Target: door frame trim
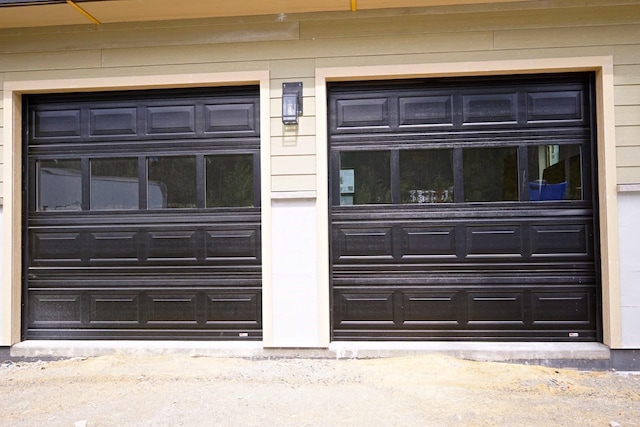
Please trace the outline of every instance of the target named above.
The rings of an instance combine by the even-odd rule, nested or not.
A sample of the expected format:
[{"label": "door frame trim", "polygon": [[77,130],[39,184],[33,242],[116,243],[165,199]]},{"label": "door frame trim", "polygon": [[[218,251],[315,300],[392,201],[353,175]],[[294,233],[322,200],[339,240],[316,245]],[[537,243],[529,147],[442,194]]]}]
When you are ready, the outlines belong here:
[{"label": "door frame trim", "polygon": [[144,75],[116,77],[92,77],[72,79],[55,79],[12,81],[5,81],[3,85],[3,113],[4,127],[2,131],[3,144],[2,153],[4,161],[3,176],[4,195],[2,238],[2,265],[0,295],[0,346],[9,346],[21,341],[22,303],[22,165],[22,94],[108,91],[119,90],[177,89],[182,88],[210,86],[259,85],[260,101],[260,132],[262,249],[263,341],[268,343],[272,336],[272,315],[270,311],[272,290],[271,277],[271,248],[270,159],[270,72],[265,70],[190,74]]},{"label": "door frame trim", "polygon": [[330,238],[329,234],[328,155],[328,126],[327,81],[358,81],[369,80],[502,75],[577,72],[596,72],[596,88],[597,164],[600,252],[601,257],[602,309],[603,341],[611,348],[622,348],[621,323],[621,305],[619,273],[618,213],[616,191],[616,169],[613,56],[596,57],[579,57],[443,63],[337,67],[316,68],[316,149],[317,191],[318,307],[318,312],[323,314],[321,335],[323,342],[330,342],[331,330],[330,266],[329,253]]}]

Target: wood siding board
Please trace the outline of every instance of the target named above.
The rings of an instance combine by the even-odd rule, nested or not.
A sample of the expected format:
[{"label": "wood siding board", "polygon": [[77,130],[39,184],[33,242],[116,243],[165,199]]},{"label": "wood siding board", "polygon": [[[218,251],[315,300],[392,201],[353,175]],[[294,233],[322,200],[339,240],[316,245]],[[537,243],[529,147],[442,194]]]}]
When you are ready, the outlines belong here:
[{"label": "wood siding board", "polygon": [[277,192],[300,191],[316,191],[316,175],[286,175],[284,176],[272,176],[271,181],[271,187],[272,191]]},{"label": "wood siding board", "polygon": [[134,76],[139,76],[142,82],[145,76],[151,76],[171,74],[186,74],[228,72],[257,71],[262,71],[267,68],[268,63],[264,61],[256,61],[252,62],[237,62],[204,64],[179,64],[160,66],[123,67],[103,68],[84,68],[65,70],[43,70],[16,72],[12,72],[6,73],[7,79],[13,81],[29,80],[52,79],[95,78],[125,77]]},{"label": "wood siding board", "polygon": [[620,85],[614,88],[615,94],[615,102],[616,106],[623,106],[640,105],[640,85]]},{"label": "wood siding board", "polygon": [[558,27],[570,27],[600,25],[635,24],[640,22],[640,5],[629,5],[615,8],[599,7],[576,9],[545,9],[530,11],[526,14],[519,11],[461,13],[444,16],[438,15],[417,14],[388,17],[380,17],[350,20],[337,20],[331,23],[331,31],[327,31],[327,23],[320,21],[307,21],[300,24],[300,39],[327,38],[339,38],[374,35],[383,32],[391,34],[419,34],[455,32],[464,27],[465,31],[478,31],[516,29],[544,29]]},{"label": "wood siding board", "polygon": [[634,44],[640,43],[640,25],[635,24],[628,25],[600,26],[569,28],[551,28],[544,31],[534,30],[521,30],[495,31],[495,45],[497,49],[518,49],[565,46],[613,45]]},{"label": "wood siding board", "polygon": [[623,65],[619,66],[614,66],[614,83],[616,86],[623,85],[631,85],[640,84],[640,65]]},{"label": "wood siding board", "polygon": [[622,126],[616,128],[616,144],[618,147],[625,146],[640,146],[640,126]]},{"label": "wood siding board", "polygon": [[640,164],[640,145],[636,146],[625,146],[616,148],[616,153],[618,161],[618,167],[623,168],[629,167],[632,168],[638,167]]},{"label": "wood siding board", "polygon": [[621,45],[613,47],[614,55],[614,65],[635,65],[640,64],[640,44],[635,44],[633,45]]},{"label": "wood siding board", "polygon": [[316,174],[316,159],[315,155],[295,155],[293,156],[272,156],[271,161],[271,165],[272,175],[301,175]]},{"label": "wood siding board", "polygon": [[616,171],[617,179],[617,184],[634,184],[640,182],[640,166],[622,167],[619,166]]},{"label": "wood siding board", "polygon": [[0,53],[31,52],[43,52],[59,49],[62,45],[66,51],[114,48],[140,48],[158,46],[173,46],[204,45],[224,43],[240,43],[285,40],[294,40],[298,38],[298,23],[294,22],[278,23],[273,23],[247,24],[203,25],[186,27],[141,29],[133,27],[127,30],[112,31],[93,28],[81,33],[67,33],[59,34],[54,37],[47,35],[19,36],[8,36],[0,37]]},{"label": "wood siding board", "polygon": [[40,53],[8,54],[0,55],[0,71],[7,72],[21,72],[33,70],[62,70],[78,68],[89,68],[101,66],[101,52],[98,50],[86,50],[84,51],[61,51]]},{"label": "wood siding board", "polygon": [[315,78],[315,59],[293,59],[289,60],[271,61],[269,67],[271,79],[285,79],[290,80],[294,78]]},{"label": "wood siding board", "polygon": [[615,109],[616,122],[616,126],[633,126],[640,125],[640,105],[627,105],[623,106],[616,106]]},{"label": "wood siding board", "polygon": [[333,40],[310,40],[283,42],[261,42],[246,44],[196,45],[185,47],[176,46],[124,49],[103,49],[103,65],[107,67],[180,64],[187,63],[227,62],[252,60],[309,59],[320,57],[383,55],[407,53],[489,50],[493,48],[493,36],[491,32],[470,32],[468,33],[457,33],[411,36],[388,36],[354,38],[347,43],[337,43]]},{"label": "wood siding board", "polygon": [[271,137],[271,152],[272,156],[304,155],[315,155],[316,151],[316,147],[315,136],[285,136],[281,137]]},{"label": "wood siding board", "polygon": [[576,57],[609,56],[613,54],[612,46],[588,46],[584,47],[547,48],[514,50],[496,50],[460,51],[429,53],[420,53],[389,55],[380,55],[345,57],[335,57],[317,58],[316,63],[318,68],[335,67],[362,66],[387,65],[418,64],[484,61],[519,60]]},{"label": "wood siding board", "polygon": [[271,137],[295,136],[293,135],[302,136],[311,136],[315,135],[315,117],[309,117],[303,116],[299,118],[299,124],[296,126],[284,126],[280,118],[275,118],[271,119]]}]

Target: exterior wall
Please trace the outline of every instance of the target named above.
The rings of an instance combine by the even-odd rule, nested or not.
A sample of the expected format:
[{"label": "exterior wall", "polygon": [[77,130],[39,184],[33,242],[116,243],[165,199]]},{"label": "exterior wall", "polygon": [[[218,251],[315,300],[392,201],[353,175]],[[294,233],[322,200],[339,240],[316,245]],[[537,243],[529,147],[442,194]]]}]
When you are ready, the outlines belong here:
[{"label": "exterior wall", "polygon": [[640,191],[619,193],[620,231],[621,310],[622,330],[622,346],[626,348],[640,348],[640,247],[638,243],[640,239]]},{"label": "exterior wall", "polygon": [[318,347],[329,343],[323,343],[319,333],[321,329],[317,304],[318,296],[316,276],[316,267],[315,200],[311,199],[273,199],[272,204],[272,231],[272,253],[274,254],[272,264],[273,306],[272,340],[264,344],[271,347]]},{"label": "exterior wall", "polygon": [[[268,73],[265,129],[267,145],[263,151],[263,233],[265,296],[265,346],[293,345],[273,330],[290,321],[281,317],[279,310],[289,304],[281,290],[295,288],[294,281],[302,279],[306,284],[299,297],[311,298],[311,288],[317,289],[317,299],[308,302],[306,314],[321,332],[312,339],[308,330],[282,330],[303,335],[300,346],[324,346],[328,343],[329,315],[326,204],[326,128],[322,130],[325,100],[316,70],[383,66],[386,76],[406,77],[448,75],[449,71],[438,64],[458,64],[456,75],[515,72],[507,65],[486,70],[472,64],[560,60],[573,58],[606,57],[612,60],[613,100],[605,100],[599,115],[610,115],[616,126],[598,131],[607,136],[607,150],[615,138],[616,153],[606,159],[618,158],[617,164],[600,164],[614,179],[601,185],[602,221],[607,232],[603,248],[604,267],[614,283],[617,273],[617,217],[615,184],[640,183],[640,1],[614,0],[587,2],[576,0],[558,0],[515,3],[336,13],[308,14],[122,24],[29,28],[0,31],[0,81],[5,86],[2,122],[4,179],[12,188],[3,187],[0,193],[5,202],[4,228],[5,232],[0,327],[3,346],[19,340],[19,284],[14,283],[19,276],[20,178],[19,109],[12,109],[21,91],[92,90],[95,86],[83,86],[78,79],[99,79],[101,88],[145,88],[153,84],[151,76],[182,76],[173,80],[168,78],[159,86],[197,84],[198,76],[216,74],[229,76],[207,84],[232,82],[234,73]],[[283,126],[280,117],[281,86],[284,81],[303,81],[304,114],[298,127]],[[618,284],[611,283],[605,298],[605,330],[619,331],[620,306]],[[281,259],[292,259],[295,251],[316,256],[315,270],[310,266],[297,278],[283,276]],[[288,220],[298,220],[302,235],[315,239],[316,247],[283,244],[284,232]],[[624,325],[640,323],[640,310],[623,310]],[[625,203],[624,215],[640,215],[640,205]],[[605,340],[614,347],[622,345],[617,332]],[[37,86],[38,81],[65,81],[59,86]],[[625,340],[624,345],[638,346],[638,340]],[[328,73],[326,79],[342,79],[339,75]],[[310,211],[314,211],[315,225],[310,220]],[[23,88],[7,93],[7,88]],[[362,75],[353,78],[375,78]]]}]

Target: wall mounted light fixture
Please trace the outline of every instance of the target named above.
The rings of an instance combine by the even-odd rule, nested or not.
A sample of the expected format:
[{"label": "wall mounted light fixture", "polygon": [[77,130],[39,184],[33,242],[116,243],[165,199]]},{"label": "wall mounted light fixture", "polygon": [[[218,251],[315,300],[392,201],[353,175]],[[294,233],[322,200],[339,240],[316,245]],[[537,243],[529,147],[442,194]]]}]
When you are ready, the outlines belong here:
[{"label": "wall mounted light fixture", "polygon": [[282,109],[282,122],[286,125],[298,125],[298,117],[303,114],[302,105],[302,91],[303,87],[302,82],[283,82]]}]

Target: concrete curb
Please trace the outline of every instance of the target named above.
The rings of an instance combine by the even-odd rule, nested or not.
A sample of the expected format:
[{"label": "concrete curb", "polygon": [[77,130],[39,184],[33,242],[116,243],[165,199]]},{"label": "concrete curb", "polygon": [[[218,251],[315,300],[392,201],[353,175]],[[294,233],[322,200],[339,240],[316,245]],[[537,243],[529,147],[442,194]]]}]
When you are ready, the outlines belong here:
[{"label": "concrete curb", "polygon": [[264,348],[260,342],[147,341],[56,341],[35,340],[21,342],[10,348],[11,358],[56,358],[91,357],[109,355],[121,355],[144,356],[177,354],[198,357],[230,357],[260,359],[269,358],[322,358],[355,359],[418,356],[437,354],[475,361],[510,362],[560,367],[574,367],[582,369],[609,369],[610,351],[608,347],[599,343],[530,343],[498,342],[494,343],[474,342],[334,342],[327,348]]}]

